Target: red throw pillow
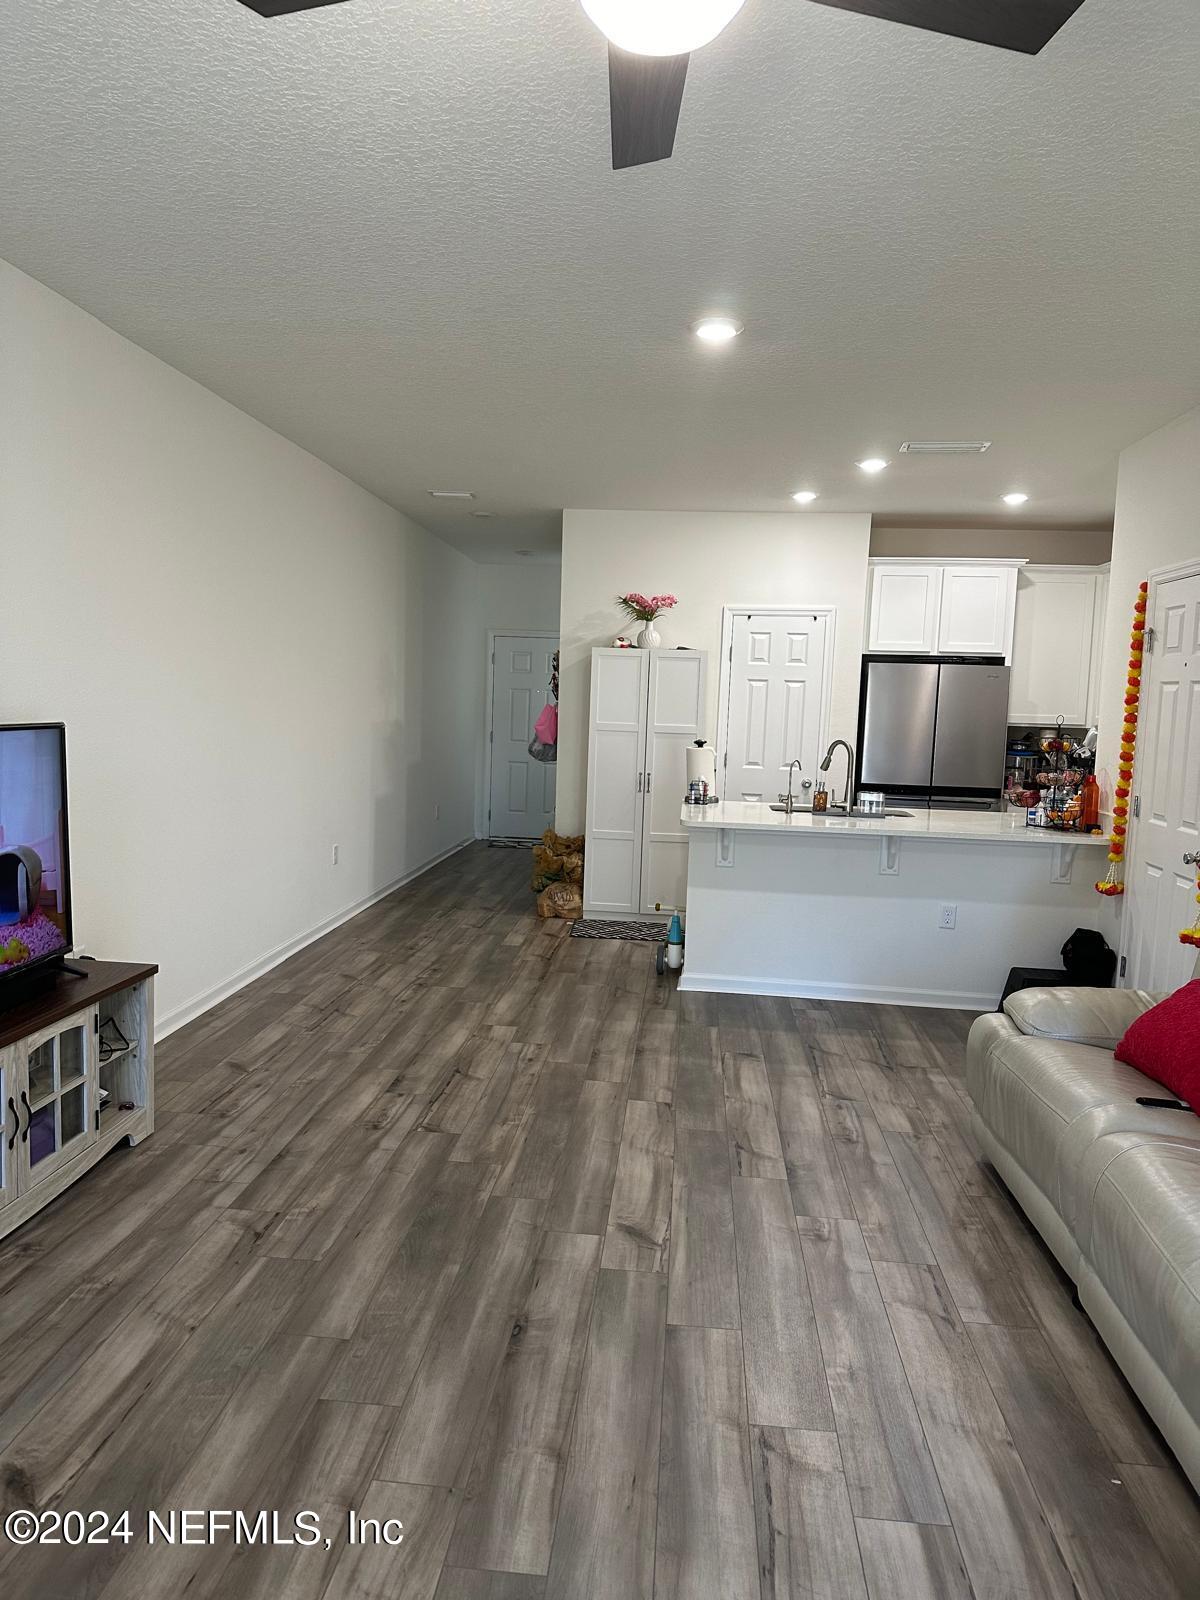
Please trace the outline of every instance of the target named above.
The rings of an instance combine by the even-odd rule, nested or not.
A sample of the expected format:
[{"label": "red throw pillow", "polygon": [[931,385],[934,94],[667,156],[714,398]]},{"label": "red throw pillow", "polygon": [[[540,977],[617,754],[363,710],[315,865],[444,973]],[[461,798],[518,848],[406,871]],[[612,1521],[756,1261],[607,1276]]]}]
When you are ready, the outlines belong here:
[{"label": "red throw pillow", "polygon": [[1115,1056],[1166,1087],[1200,1114],[1200,979],[1195,979],[1143,1014],[1128,1029],[1116,1047]]}]

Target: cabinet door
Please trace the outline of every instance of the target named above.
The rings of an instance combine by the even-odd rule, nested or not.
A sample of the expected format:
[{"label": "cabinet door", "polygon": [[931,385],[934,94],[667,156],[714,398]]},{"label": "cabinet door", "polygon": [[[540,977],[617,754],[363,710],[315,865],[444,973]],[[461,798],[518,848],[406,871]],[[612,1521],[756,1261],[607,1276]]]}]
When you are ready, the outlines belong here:
[{"label": "cabinet door", "polygon": [[1107,615],[1110,579],[1107,571],[1096,575],[1088,700],[1085,721],[1089,727],[1097,723],[1100,715],[1101,680],[1104,667],[1107,639]]},{"label": "cabinet door", "polygon": [[936,649],[943,654],[1002,655],[1007,659],[1011,652],[1017,569],[1011,566],[968,565],[960,566],[946,565],[943,574]]},{"label": "cabinet door", "polygon": [[16,1084],[16,1049],[0,1047],[0,1154],[0,1211],[17,1196],[17,1150],[20,1128],[24,1119],[20,1109]]},{"label": "cabinet door", "polygon": [[871,567],[868,639],[868,650],[874,652],[929,654],[936,648],[942,570],[938,565],[902,564]]},{"label": "cabinet door", "polygon": [[46,1181],[88,1147],[95,1138],[97,1069],[95,1043],[95,1010],[91,1009],[25,1040],[16,1050],[17,1096],[23,1119],[17,1147],[20,1193]]},{"label": "cabinet door", "polygon": [[1010,723],[1052,725],[1059,715],[1070,725],[1083,725],[1088,718],[1097,577],[1089,572],[1023,570],[1018,579],[1009,715]]},{"label": "cabinet door", "polygon": [[680,807],[687,789],[686,751],[695,739],[705,736],[706,715],[706,655],[702,652],[654,650],[649,670],[646,775],[644,788],[641,911],[653,912],[657,906],[673,909],[683,907],[686,893],[688,834],[680,819]]},{"label": "cabinet door", "polygon": [[593,652],[587,789],[585,871],[585,906],[591,911],[636,913],[639,909],[645,772],[647,681],[650,657],[648,651],[600,649]]}]

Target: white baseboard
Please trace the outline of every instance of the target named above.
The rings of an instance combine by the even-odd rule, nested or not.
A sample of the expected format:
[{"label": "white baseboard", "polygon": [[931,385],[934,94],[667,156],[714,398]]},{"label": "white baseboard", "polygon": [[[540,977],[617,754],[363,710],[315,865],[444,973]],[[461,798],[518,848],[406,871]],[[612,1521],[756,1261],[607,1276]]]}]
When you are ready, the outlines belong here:
[{"label": "white baseboard", "polygon": [[689,971],[686,965],[677,987],[685,991],[844,1001],[870,1004],[903,1005],[941,1009],[991,1011],[996,1008],[999,995],[950,991],[908,989],[771,978],[749,979]]},{"label": "white baseboard", "polygon": [[414,880],[476,841],[471,837],[462,840],[385,886],[255,960],[217,985],[158,1018],[155,1033],[156,1041],[164,1039],[300,951]]}]

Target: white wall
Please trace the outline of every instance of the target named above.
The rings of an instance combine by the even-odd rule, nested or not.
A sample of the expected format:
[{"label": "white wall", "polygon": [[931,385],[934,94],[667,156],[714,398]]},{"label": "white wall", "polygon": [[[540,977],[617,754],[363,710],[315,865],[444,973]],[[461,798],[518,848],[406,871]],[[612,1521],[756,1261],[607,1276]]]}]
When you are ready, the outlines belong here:
[{"label": "white wall", "polygon": [[613,601],[619,591],[674,592],[681,604],[656,624],[665,643],[709,650],[709,737],[715,739],[722,606],[756,604],[831,605],[837,607],[836,646],[830,735],[855,740],[871,516],[864,514],[765,513],[689,513],[566,511],[563,520],[561,629],[562,637],[557,826],[564,833],[582,832],[584,823],[590,649],[630,630]]},{"label": "white wall", "polygon": [[0,263],[0,452],[0,568],[3,578],[0,720],[62,719],[67,723],[77,942],[103,957],[160,961],[159,1013],[166,1024],[192,1013],[279,950],[338,917],[473,834],[474,727],[480,690],[475,660],[462,650],[463,620],[476,614],[473,564],[336,472],[9,266]]},{"label": "white wall", "polygon": [[[1097,771],[1106,812],[1112,805],[1125,695],[1129,640],[1137,588],[1151,571],[1200,557],[1200,409],[1195,409],[1122,451],[1119,461],[1109,597],[1102,668]],[[1124,897],[1105,899],[1098,926],[1115,949],[1121,942]]]},{"label": "white wall", "polygon": [[1098,766],[1114,774],[1121,727],[1133,606],[1139,584],[1153,570],[1200,557],[1200,411],[1199,407],[1124,450],[1119,460],[1105,652],[1101,684]]},{"label": "white wall", "polygon": [[503,564],[480,564],[474,569],[475,599],[473,646],[478,684],[478,736],[476,743],[475,831],[478,837],[486,837],[487,799],[485,749],[491,719],[488,704],[487,636],[489,632],[557,632],[559,627],[561,567],[557,559]]},{"label": "white wall", "polygon": [[965,557],[1023,558],[1037,563],[1079,565],[1103,564],[1110,558],[1112,530],[1079,530],[1027,527],[1016,517],[1004,528],[931,528],[881,527],[877,520],[871,528],[871,555],[883,557],[912,557],[938,560]]}]

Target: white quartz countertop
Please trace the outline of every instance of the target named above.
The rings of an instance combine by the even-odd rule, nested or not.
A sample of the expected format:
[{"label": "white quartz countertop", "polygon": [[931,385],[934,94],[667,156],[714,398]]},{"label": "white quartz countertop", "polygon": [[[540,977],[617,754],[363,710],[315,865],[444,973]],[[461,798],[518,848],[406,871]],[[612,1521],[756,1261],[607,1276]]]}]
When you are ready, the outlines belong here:
[{"label": "white quartz countertop", "polygon": [[682,804],[681,821],[689,830],[729,830],[800,835],[806,838],[898,837],[950,842],[1040,846],[1071,844],[1107,846],[1107,838],[1101,834],[1079,834],[1027,827],[1023,811],[982,812],[912,808],[911,817],[847,817],[833,813],[793,812],[790,816],[759,802],[721,802],[701,807]]}]

